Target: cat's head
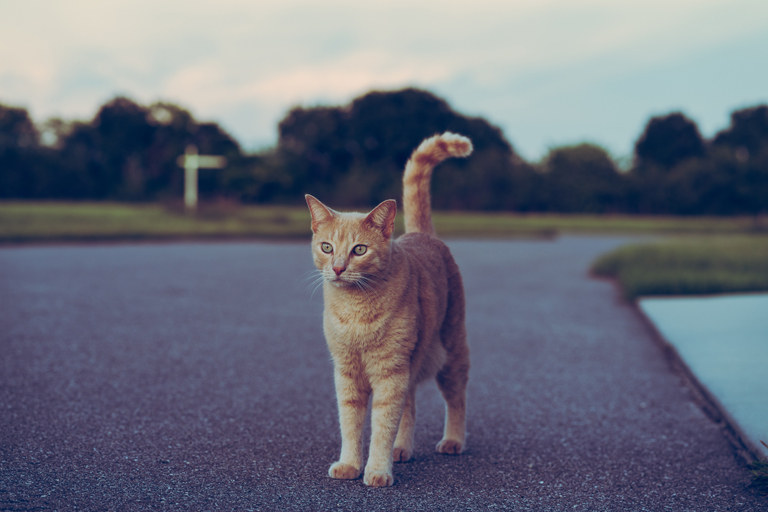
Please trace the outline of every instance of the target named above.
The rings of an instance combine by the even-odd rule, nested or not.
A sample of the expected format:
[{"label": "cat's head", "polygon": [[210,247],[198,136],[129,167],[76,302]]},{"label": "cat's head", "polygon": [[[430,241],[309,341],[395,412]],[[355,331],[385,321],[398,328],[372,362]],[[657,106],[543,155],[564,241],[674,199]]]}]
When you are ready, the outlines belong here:
[{"label": "cat's head", "polygon": [[397,207],[394,200],[384,201],[367,214],[359,213],[343,213],[332,210],[311,195],[305,196],[312,218],[312,253],[315,265],[322,273],[324,279],[337,286],[352,286],[365,287],[376,281],[377,277],[382,276],[389,264],[392,238]]}]

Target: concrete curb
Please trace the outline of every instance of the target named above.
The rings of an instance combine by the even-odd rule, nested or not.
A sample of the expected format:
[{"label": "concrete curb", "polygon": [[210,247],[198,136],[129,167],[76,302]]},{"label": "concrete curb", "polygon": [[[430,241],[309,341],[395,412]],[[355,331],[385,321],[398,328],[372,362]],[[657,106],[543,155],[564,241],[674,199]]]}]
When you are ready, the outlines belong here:
[{"label": "concrete curb", "polygon": [[721,402],[703,385],[685,362],[674,345],[663,336],[654,323],[642,309],[636,300],[632,302],[633,306],[647,327],[653,338],[662,350],[672,369],[680,378],[685,386],[689,389],[693,400],[712,421],[719,426],[723,434],[733,447],[737,454],[745,463],[750,464],[761,459],[761,451],[740,428],[737,421],[731,416]]}]

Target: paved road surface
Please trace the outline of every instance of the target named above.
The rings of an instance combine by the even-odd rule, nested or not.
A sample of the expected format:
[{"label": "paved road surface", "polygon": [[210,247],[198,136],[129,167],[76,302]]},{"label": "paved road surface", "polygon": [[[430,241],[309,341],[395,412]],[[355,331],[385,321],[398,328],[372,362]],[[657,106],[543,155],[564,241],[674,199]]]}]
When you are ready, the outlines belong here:
[{"label": "paved road surface", "polygon": [[616,238],[565,237],[554,241],[475,242],[455,241],[449,243],[463,271],[468,300],[468,325],[473,364],[469,389],[468,450],[458,458],[433,453],[442,429],[442,403],[434,385],[419,391],[415,460],[395,467],[396,486],[370,490],[360,481],[334,481],[325,475],[340,446],[330,363],[321,333],[322,297],[303,292],[302,275],[312,268],[307,243],[222,243],[4,248],[0,250],[0,504],[2,510],[694,510],[766,510],[768,502],[748,489],[749,475],[718,428],[695,405],[635,310],[621,302],[612,284],[587,277],[589,261],[623,241]]}]

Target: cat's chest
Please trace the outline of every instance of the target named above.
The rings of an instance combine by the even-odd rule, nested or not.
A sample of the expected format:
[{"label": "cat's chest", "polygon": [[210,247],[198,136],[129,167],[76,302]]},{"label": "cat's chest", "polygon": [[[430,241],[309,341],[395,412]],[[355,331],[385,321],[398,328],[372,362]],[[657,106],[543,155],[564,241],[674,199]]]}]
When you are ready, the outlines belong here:
[{"label": "cat's chest", "polygon": [[351,303],[346,303],[343,301],[333,301],[326,304],[324,316],[326,324],[334,331],[343,334],[356,337],[368,337],[374,335],[386,324],[390,315],[383,308],[374,306]]},{"label": "cat's chest", "polygon": [[380,304],[358,303],[343,300],[326,302],[324,314],[324,327],[329,343],[363,347],[369,347],[391,335],[395,331],[401,330],[404,325],[413,321],[405,318],[406,314],[399,308],[395,309]]}]

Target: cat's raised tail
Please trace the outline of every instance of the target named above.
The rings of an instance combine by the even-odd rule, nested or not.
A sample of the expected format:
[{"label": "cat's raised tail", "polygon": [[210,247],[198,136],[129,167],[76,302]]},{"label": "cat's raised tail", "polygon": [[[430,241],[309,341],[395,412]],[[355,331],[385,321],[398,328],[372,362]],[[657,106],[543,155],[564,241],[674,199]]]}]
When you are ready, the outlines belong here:
[{"label": "cat's raised tail", "polygon": [[442,135],[436,135],[423,141],[413,153],[406,165],[403,177],[403,200],[405,229],[406,233],[419,232],[435,235],[431,214],[430,185],[432,171],[437,164],[451,157],[465,157],[470,155],[473,150],[472,142],[466,137],[445,131]]}]

